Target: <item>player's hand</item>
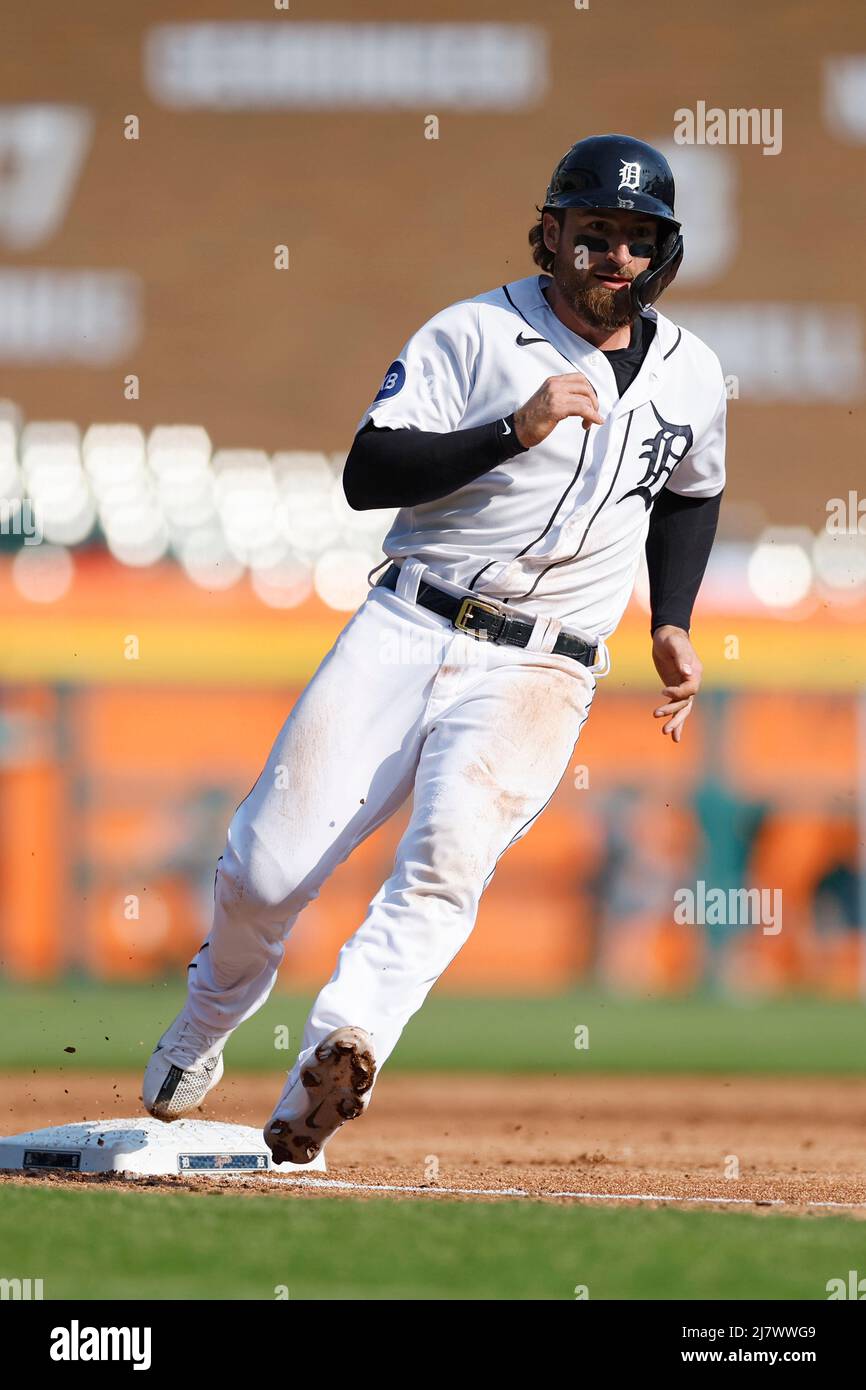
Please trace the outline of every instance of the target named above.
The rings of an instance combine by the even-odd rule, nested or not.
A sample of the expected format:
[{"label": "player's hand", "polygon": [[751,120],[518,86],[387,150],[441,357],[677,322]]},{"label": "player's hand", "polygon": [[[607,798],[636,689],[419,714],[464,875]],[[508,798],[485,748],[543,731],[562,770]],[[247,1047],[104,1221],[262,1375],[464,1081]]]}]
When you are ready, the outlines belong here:
[{"label": "player's hand", "polygon": [[514,413],[515,431],[519,442],[527,449],[543,441],[561,420],[571,417],[582,417],[584,431],[594,424],[602,425],[604,421],[600,414],[597,394],[589,381],[582,373],[576,372],[549,377],[523,407]]},{"label": "player's hand", "polygon": [[662,727],[662,733],[671,735],[674,743],[681,742],[684,723],[691,710],[694,697],[700,688],[703,668],[686,630],[667,625],[657,628],[653,635],[653,660],[657,671],[664,683],[662,694],[666,701],[654,710],[654,718],[666,720]]}]

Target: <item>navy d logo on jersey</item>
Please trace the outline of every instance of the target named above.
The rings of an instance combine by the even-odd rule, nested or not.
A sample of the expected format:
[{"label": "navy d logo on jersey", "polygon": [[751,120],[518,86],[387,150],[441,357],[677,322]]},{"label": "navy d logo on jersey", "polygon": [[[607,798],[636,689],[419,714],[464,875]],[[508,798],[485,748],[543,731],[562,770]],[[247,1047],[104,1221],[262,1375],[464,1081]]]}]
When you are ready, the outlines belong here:
[{"label": "navy d logo on jersey", "polygon": [[379,391],[375,398],[376,401],[387,399],[395,395],[402,389],[406,379],[406,370],[404,364],[399,360],[395,360],[389,367]]},{"label": "navy d logo on jersey", "polygon": [[637,485],[617,501],[621,502],[629,497],[638,496],[643,499],[646,510],[650,509],[655,496],[665,484],[675,468],[692,447],[693,435],[691,426],[671,424],[662,418],[651,401],[650,406],[661,428],[656,434],[642,441],[642,451],[638,457],[646,462],[646,471]]}]

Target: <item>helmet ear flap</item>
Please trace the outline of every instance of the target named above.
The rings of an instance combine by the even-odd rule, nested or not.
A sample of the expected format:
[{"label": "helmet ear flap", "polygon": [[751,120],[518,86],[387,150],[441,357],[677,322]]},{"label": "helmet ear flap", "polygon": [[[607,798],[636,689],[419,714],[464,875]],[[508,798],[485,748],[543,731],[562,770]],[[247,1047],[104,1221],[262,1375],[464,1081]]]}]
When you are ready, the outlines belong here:
[{"label": "helmet ear flap", "polygon": [[673,229],[662,241],[652,264],[634,279],[631,286],[631,297],[635,312],[640,312],[649,307],[658,299],[664,290],[674,279],[682,261],[684,248],[682,235]]}]

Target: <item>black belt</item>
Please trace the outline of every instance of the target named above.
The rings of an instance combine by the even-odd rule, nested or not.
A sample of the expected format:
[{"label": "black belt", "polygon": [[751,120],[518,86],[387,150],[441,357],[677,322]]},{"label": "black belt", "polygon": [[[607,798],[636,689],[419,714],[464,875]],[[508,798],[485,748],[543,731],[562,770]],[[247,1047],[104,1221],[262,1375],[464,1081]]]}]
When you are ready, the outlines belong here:
[{"label": "black belt", "polygon": [[[427,609],[450,620],[456,629],[478,639],[525,648],[528,644],[534,628],[534,621],[504,614],[499,607],[475,596],[457,597],[423,580],[419,586],[416,602]],[[568,656],[590,668],[597,662],[597,649],[576,636],[565,632],[559,632],[551,652]],[[392,563],[376,584],[395,591],[401,568]]]}]

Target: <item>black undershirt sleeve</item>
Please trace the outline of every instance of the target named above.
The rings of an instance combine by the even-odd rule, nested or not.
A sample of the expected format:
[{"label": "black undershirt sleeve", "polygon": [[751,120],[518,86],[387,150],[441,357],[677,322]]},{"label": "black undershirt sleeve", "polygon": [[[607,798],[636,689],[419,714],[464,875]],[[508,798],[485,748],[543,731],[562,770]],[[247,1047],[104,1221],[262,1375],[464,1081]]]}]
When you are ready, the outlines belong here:
[{"label": "black undershirt sleeve", "polygon": [[355,437],[343,472],[343,489],[353,510],[414,506],[446,496],[505,461],[525,451],[514,432],[514,416],[483,425],[442,434],[405,428],[395,429],[379,428],[370,420]]},{"label": "black undershirt sleeve", "polygon": [[646,555],[650,582],[651,632],[663,625],[672,625],[689,631],[694,603],[703,578],[716,533],[722,493],[706,498],[683,497],[664,487],[654,502],[646,544]]}]

